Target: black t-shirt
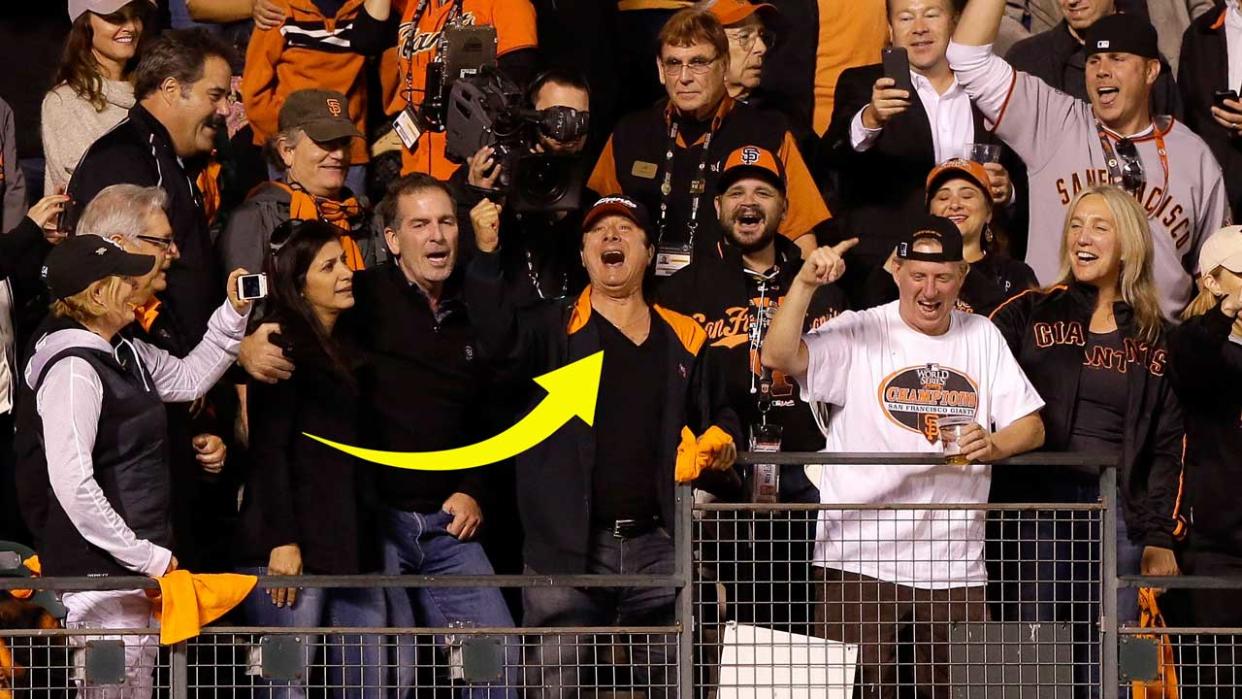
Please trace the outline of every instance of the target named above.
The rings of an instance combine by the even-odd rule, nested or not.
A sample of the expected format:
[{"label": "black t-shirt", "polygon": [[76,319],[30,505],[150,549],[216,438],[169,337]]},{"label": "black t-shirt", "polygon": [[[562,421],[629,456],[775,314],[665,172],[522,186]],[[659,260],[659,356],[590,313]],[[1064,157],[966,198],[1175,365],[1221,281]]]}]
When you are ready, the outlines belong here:
[{"label": "black t-shirt", "polygon": [[604,353],[595,424],[596,455],[592,481],[592,518],[596,524],[609,526],[617,519],[650,519],[660,516],[657,488],[659,447],[667,379],[663,372],[655,368],[666,366],[667,340],[663,322],[652,313],[650,333],[642,344],[636,345],[600,314],[596,314],[601,349]]},{"label": "black t-shirt", "polygon": [[1127,367],[1125,347],[1119,330],[1108,333],[1090,333],[1087,340],[1075,404],[1075,411],[1069,445],[1070,451],[1112,451],[1121,444],[1128,393],[1126,375]]}]

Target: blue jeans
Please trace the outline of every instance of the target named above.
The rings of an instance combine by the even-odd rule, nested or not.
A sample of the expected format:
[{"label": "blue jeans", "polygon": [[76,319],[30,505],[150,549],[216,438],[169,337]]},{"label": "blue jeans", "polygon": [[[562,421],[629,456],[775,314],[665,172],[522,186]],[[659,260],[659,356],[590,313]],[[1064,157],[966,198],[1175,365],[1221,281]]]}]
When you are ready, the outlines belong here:
[{"label": "blue jeans", "polygon": [[[276,607],[265,589],[256,586],[243,602],[243,612],[248,623],[255,626],[306,628],[323,626],[334,627],[383,627],[388,624],[383,589],[339,589],[305,588],[299,589],[294,606]],[[385,677],[381,636],[376,634],[358,635],[333,634],[325,637],[329,686],[337,688],[335,695],[379,699],[384,696]],[[256,689],[255,696],[265,699],[301,699],[306,696],[308,676],[298,684],[257,679],[257,685],[270,687],[267,691]],[[307,643],[305,665],[309,669],[313,659],[314,645]],[[243,573],[262,575],[266,573],[266,567],[242,568]]]},{"label": "blue jeans", "polygon": [[[1111,574],[1100,569],[1103,520],[1086,513],[1041,511],[1030,517],[1023,511],[1017,524],[1019,553],[1018,584],[1019,620],[1029,622],[1070,622],[1074,631],[1075,683],[1077,696],[1099,696],[1099,637],[1096,629],[1100,614],[1100,574]],[[1117,575],[1136,575],[1140,572],[1143,544],[1131,542],[1118,492],[1116,553]],[[1138,622],[1137,588],[1120,588],[1118,595],[1118,620],[1123,623]],[[1084,482],[1066,487],[1064,502],[1096,502],[1100,496],[1098,482]]]},{"label": "blue jeans", "polygon": [[[675,623],[675,590],[667,588],[554,588],[524,588],[524,627],[609,626],[669,626]],[[527,697],[565,698],[583,695],[579,668],[590,663],[594,645],[588,637],[578,634],[540,635],[539,643],[529,649]],[[671,575],[675,573],[675,547],[669,535],[661,528],[630,539],[616,539],[609,530],[597,530],[592,532],[587,573],[618,575]],[[627,646],[637,688],[646,689],[646,696],[652,699],[676,695],[670,689],[676,681],[676,649],[668,639],[653,634],[646,642],[639,638]],[[527,574],[538,573],[528,567]]]},{"label": "blue jeans", "polygon": [[[443,512],[423,514],[389,509],[384,547],[384,565],[386,574],[441,575],[494,575],[493,569],[480,543],[461,541],[446,531],[454,516]],[[470,588],[423,587],[410,589],[406,600],[393,600],[392,621],[394,626],[414,627],[416,619],[427,627],[442,628],[453,622],[469,622],[475,627],[513,627],[514,623],[499,588]],[[471,699],[516,699],[521,659],[520,646],[516,638],[501,638],[504,647],[505,685],[474,684],[462,689],[462,696]],[[403,690],[411,685],[415,649],[412,638],[405,636],[398,638],[396,663],[400,676],[399,685]]]}]

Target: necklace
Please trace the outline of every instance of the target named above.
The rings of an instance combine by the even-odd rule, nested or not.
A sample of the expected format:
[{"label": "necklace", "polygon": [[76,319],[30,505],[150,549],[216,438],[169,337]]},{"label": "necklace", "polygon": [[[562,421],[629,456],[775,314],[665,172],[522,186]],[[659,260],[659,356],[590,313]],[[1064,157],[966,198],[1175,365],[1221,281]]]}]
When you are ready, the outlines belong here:
[{"label": "necklace", "polygon": [[[526,265],[529,279],[539,299],[544,300],[547,298],[542,289],[538,276],[535,271],[533,261],[533,257],[529,249],[524,249]],[[568,271],[564,271],[561,275],[561,286],[560,295],[554,298],[563,298],[567,296]]]}]

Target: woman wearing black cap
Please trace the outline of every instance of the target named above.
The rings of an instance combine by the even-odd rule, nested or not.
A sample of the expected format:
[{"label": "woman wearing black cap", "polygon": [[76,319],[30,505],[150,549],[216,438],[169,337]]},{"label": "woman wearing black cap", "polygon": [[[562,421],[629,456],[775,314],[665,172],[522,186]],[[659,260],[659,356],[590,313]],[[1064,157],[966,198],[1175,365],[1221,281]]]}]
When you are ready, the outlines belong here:
[{"label": "woman wearing black cap", "polygon": [[[42,531],[39,553],[44,573],[52,576],[163,575],[178,567],[171,550],[170,491],[164,402],[187,402],[201,397],[235,360],[250,306],[237,298],[234,282],[241,269],[231,274],[227,301],[212,315],[203,341],[181,360],[140,340],[127,340],[118,334],[135,319],[135,299],[144,297],[161,271],[153,256],[129,254],[101,236],[79,236],[66,239],[46,260],[45,277],[55,302],[23,375],[37,397],[19,407],[18,428],[40,434],[47,496],[46,506],[26,513],[31,527]],[[153,625],[151,603],[141,590],[71,592],[63,594],[69,628],[146,628]],[[152,670],[158,649],[152,636],[125,636],[127,697],[150,697]],[[84,644],[87,638],[74,636],[73,644]],[[75,666],[81,669],[84,657],[76,657]]]},{"label": "woman wearing black cap", "polygon": [[[1176,575],[1179,571],[1171,548],[1183,529],[1178,510],[1183,430],[1181,410],[1166,375],[1165,326],[1152,274],[1153,249],[1146,213],[1131,195],[1111,185],[1086,188],[1070,202],[1062,236],[1060,282],[1048,288],[1024,292],[999,307],[991,316],[1046,403],[1043,413],[1049,450],[1119,454],[1117,570],[1103,574]],[[1019,517],[1002,539],[1018,547],[1002,560],[1020,562],[1003,579],[1017,588],[1002,599],[1018,601],[1017,615],[1025,621],[1073,621],[1078,629],[1089,629],[1099,613],[1093,588],[1100,572],[1089,568],[1098,558],[1099,523],[1059,513],[1039,512],[1036,517]],[[1051,467],[1008,467],[995,472],[992,490],[993,502],[1094,502],[1099,498],[1098,474]],[[1117,611],[1122,620],[1138,619],[1136,589],[1123,590]],[[1075,639],[1084,647],[1093,646],[1084,638]],[[1079,658],[1079,670],[1087,667],[1086,658]]]},{"label": "woman wearing black cap", "polygon": [[[927,179],[926,194],[929,213],[953,220],[963,235],[963,257],[970,265],[970,272],[963,283],[957,305],[958,310],[986,315],[1006,300],[1026,290],[1037,286],[1035,275],[1025,263],[1011,258],[997,249],[990,226],[993,213],[993,200],[988,194],[990,187],[989,175],[980,163],[954,158],[934,167]],[[868,280],[865,301],[867,306],[880,305],[898,299],[898,290],[892,278],[891,261],[885,267],[874,270]]]}]

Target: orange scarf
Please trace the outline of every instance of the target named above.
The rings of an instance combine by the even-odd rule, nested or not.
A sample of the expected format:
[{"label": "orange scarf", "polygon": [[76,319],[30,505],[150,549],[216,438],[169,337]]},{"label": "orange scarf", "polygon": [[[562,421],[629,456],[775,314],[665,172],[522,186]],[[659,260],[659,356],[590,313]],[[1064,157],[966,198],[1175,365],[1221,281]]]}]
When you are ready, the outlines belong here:
[{"label": "orange scarf", "polygon": [[322,220],[336,226],[342,230],[339,240],[345,252],[347,264],[351,270],[359,271],[365,268],[362,252],[357,243],[350,234],[352,222],[360,217],[364,211],[355,196],[342,201],[338,201],[312,196],[300,187],[294,187],[281,182],[272,182],[290,194],[290,218],[294,220]]}]

